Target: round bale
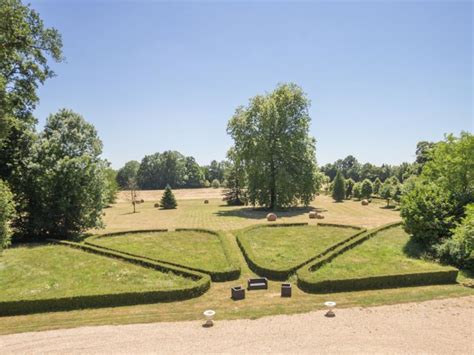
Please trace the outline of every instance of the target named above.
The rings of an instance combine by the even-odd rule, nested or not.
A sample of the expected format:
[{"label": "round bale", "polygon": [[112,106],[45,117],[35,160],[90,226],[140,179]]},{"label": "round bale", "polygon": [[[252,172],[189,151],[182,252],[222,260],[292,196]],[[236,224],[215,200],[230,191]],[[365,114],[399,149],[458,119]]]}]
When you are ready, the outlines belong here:
[{"label": "round bale", "polygon": [[309,214],[309,218],[312,219],[313,219],[317,218],[317,214],[318,215],[316,211],[310,211]]},{"label": "round bale", "polygon": [[273,213],[268,213],[270,214],[267,214],[266,218],[268,219],[266,220],[272,222],[277,220],[277,215]]},{"label": "round bale", "polygon": [[363,206],[367,206],[369,203],[369,202],[367,199],[363,199],[361,202],[361,203]]},{"label": "round bale", "polygon": [[206,199],[205,201],[204,199],[204,204],[208,204],[209,202],[210,201]]},{"label": "round bale", "polygon": [[159,203],[155,203],[154,206],[155,208],[159,208],[160,204],[159,206]]}]

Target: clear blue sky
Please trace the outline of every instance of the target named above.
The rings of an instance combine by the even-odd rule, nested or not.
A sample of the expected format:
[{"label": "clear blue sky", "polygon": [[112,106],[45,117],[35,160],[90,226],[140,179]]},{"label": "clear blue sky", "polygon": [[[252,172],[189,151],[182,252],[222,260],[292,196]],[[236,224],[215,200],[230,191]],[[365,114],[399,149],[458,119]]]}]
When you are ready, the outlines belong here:
[{"label": "clear blue sky", "polygon": [[232,142],[226,133],[226,126],[236,107],[247,103],[251,96],[272,90],[278,82],[295,82],[303,88],[311,100],[311,134],[317,138],[317,160],[321,165],[352,154],[363,162],[394,164],[413,160],[416,143],[421,140],[440,140],[445,132],[458,133],[462,130],[473,131],[473,53],[472,34],[473,6],[471,2],[344,2],[284,3],[280,2],[234,3],[111,2],[32,1],[32,6],[39,11],[47,26],[56,27],[62,34],[67,62],[52,66],[58,75],[39,90],[41,102],[36,111],[42,127],[47,115],[65,107],[75,110],[95,125],[104,144],[104,155],[117,169],[130,159],[140,160],[145,154],[172,149],[195,157],[200,164],[207,164],[213,159],[223,159]]}]

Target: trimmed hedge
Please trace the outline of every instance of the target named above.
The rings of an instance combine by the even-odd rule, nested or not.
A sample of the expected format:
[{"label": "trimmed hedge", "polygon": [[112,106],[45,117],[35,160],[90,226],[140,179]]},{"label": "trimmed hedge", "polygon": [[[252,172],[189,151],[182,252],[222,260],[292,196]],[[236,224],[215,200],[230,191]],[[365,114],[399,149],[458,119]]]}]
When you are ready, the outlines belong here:
[{"label": "trimmed hedge", "polygon": [[205,293],[210,287],[210,276],[181,268],[168,266],[163,264],[121,254],[121,253],[108,251],[74,242],[49,239],[48,241],[54,243],[79,249],[83,251],[114,258],[131,263],[163,272],[169,272],[192,279],[197,283],[188,287],[163,290],[135,292],[102,294],[94,295],[81,295],[68,297],[45,299],[12,301],[0,302],[0,316],[4,316],[21,315],[35,313],[72,310],[86,308],[93,308],[112,307],[163,302],[169,302],[197,297]]},{"label": "trimmed hedge", "polygon": [[458,270],[453,267],[445,271],[440,271],[400,274],[382,275],[360,278],[329,280],[315,281],[311,279],[311,273],[326,263],[331,262],[334,258],[359,245],[384,230],[400,226],[403,222],[395,222],[371,230],[358,235],[351,243],[341,246],[321,259],[317,259],[301,268],[297,272],[297,284],[299,288],[308,293],[321,293],[378,289],[411,286],[452,283],[456,282]]},{"label": "trimmed hedge", "polygon": [[[343,226],[356,229],[358,232],[339,242],[329,247],[322,252],[299,264],[293,267],[279,270],[275,269],[270,269],[264,266],[258,264],[257,259],[253,253],[252,248],[248,245],[246,240],[240,235],[237,236],[237,242],[251,270],[260,276],[267,277],[268,279],[280,281],[286,280],[299,269],[305,265],[325,255],[331,251],[337,248],[341,245],[347,243],[366,231],[366,230],[359,227],[349,226]],[[302,226],[307,226],[307,223],[302,224],[298,223],[293,224],[270,225],[260,225],[247,228],[242,231],[242,232],[257,228],[281,226],[281,227]],[[326,226],[337,226],[339,225],[323,224]]]},{"label": "trimmed hedge", "polygon": [[455,283],[459,271],[453,268],[452,270],[415,273],[371,276],[372,277],[346,279],[326,280],[318,282],[308,283],[303,281],[298,278],[298,286],[304,291],[310,293],[323,293],[366,290],[404,287],[430,285]]},{"label": "trimmed hedge", "polygon": [[[212,281],[217,282],[224,282],[239,279],[241,271],[237,263],[235,263],[230,254],[229,248],[225,239],[220,233],[210,230],[194,228],[178,228],[174,231],[179,232],[191,231],[210,234],[216,236],[220,242],[226,258],[230,266],[229,270],[219,271],[213,271],[205,270],[200,268],[185,266],[178,263],[151,258],[123,251],[118,251],[114,249],[95,244],[91,241],[95,239],[101,238],[104,236],[110,236],[128,234],[127,232],[119,232],[119,234],[112,233],[107,235],[100,235],[91,237],[86,240],[84,244],[97,248],[113,252],[117,252],[134,258],[138,258],[167,265],[210,275]],[[154,232],[156,231],[161,232],[169,230],[151,230],[148,232]],[[132,233],[139,233],[143,231],[132,231]]]},{"label": "trimmed hedge", "polygon": [[145,230],[136,230],[124,231],[114,232],[102,234],[94,235],[87,238],[93,238],[95,239],[105,237],[110,237],[123,235],[128,234],[134,234],[147,233],[162,232],[166,232],[170,231],[167,229],[147,229]]}]

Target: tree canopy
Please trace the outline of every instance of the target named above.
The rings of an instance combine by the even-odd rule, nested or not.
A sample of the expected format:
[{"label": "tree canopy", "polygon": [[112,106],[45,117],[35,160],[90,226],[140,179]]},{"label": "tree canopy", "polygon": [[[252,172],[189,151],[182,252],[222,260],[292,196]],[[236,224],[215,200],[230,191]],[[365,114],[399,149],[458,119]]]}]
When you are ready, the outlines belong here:
[{"label": "tree canopy", "polygon": [[246,188],[248,200],[251,204],[264,206],[272,209],[294,205],[300,202],[306,205],[314,198],[319,183],[315,156],[315,139],[308,135],[310,119],[308,110],[310,102],[300,87],[294,84],[280,84],[273,92],[263,95],[258,95],[252,98],[246,107],[239,107],[229,122],[227,131],[234,140],[234,150],[236,155],[241,162],[246,175]]}]

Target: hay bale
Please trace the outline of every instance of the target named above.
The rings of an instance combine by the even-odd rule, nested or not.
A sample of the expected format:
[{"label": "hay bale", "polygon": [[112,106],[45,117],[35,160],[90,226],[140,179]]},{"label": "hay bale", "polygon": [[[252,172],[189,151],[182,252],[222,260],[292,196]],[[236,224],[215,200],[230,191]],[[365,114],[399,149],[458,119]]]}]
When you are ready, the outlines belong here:
[{"label": "hay bale", "polygon": [[210,201],[206,199],[205,201],[204,199],[204,204],[208,204],[209,202]]},{"label": "hay bale", "polygon": [[270,222],[278,220],[277,219],[277,215],[273,213],[269,213],[269,215],[268,213],[266,217],[268,222],[269,220]]},{"label": "hay bale", "polygon": [[318,219],[324,219],[324,216],[320,214],[317,214],[316,217]]},{"label": "hay bale", "polygon": [[309,213],[309,217],[310,219],[314,219],[317,218],[318,213],[315,211],[310,211]]},{"label": "hay bale", "polygon": [[155,208],[159,208],[160,207],[159,203],[155,203],[154,206]]},{"label": "hay bale", "polygon": [[361,202],[362,205],[365,206],[369,205],[369,201],[367,199],[363,199]]}]

